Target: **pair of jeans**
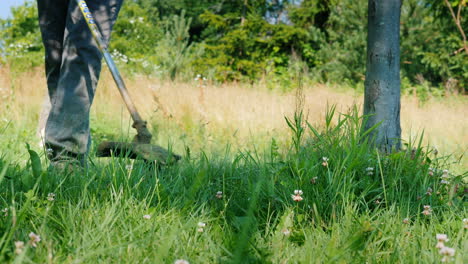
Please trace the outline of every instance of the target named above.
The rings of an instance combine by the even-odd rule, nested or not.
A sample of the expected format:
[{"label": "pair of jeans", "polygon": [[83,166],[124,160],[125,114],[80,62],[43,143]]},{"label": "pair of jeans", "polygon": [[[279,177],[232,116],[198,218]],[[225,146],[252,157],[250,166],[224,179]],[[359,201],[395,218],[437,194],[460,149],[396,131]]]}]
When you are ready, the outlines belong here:
[{"label": "pair of jeans", "polygon": [[[51,107],[47,119],[45,127],[45,145],[48,151],[48,156],[52,160],[84,159],[89,150],[91,144],[89,115],[101,69],[102,55],[97,45],[75,0],[37,0],[40,28],[45,51],[45,67],[49,98]],[[120,10],[123,0],[87,0],[86,2],[104,38],[104,44],[108,44],[113,26]]]}]

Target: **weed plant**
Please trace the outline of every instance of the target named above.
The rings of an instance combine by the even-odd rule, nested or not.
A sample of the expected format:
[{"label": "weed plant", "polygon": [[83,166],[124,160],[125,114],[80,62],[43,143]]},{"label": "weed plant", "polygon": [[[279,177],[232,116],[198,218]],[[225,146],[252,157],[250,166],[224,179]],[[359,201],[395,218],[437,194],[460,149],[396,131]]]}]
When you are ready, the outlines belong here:
[{"label": "weed plant", "polygon": [[[26,166],[4,155],[0,157],[0,242],[0,263],[176,263],[185,260],[191,263],[437,263],[443,260],[468,264],[468,229],[466,203],[466,175],[455,175],[448,171],[447,157],[440,156],[421,145],[422,140],[407,142],[404,150],[389,154],[379,153],[371,147],[365,136],[370,131],[361,131],[364,120],[356,109],[346,114],[337,114],[334,107],[329,107],[323,128],[315,127],[305,121],[301,112],[286,120],[292,134],[291,147],[282,150],[274,138],[268,151],[240,151],[233,156],[229,146],[225,146],[225,152],[193,154],[187,149],[183,159],[176,165],[162,168],[140,161],[131,161],[124,156],[101,160],[91,157],[88,170],[62,173],[49,169],[43,154],[39,154],[27,146],[30,156]],[[442,256],[436,246],[436,234],[446,234],[449,239],[445,246],[456,251]],[[332,120],[336,114],[339,118],[335,126]]]}]

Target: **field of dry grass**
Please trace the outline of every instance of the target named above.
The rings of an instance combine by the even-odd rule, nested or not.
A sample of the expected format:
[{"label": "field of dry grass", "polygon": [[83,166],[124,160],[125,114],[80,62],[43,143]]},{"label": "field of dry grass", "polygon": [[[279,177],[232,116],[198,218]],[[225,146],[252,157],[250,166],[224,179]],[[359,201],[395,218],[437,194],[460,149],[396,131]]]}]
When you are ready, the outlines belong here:
[{"label": "field of dry grass", "polygon": [[[180,152],[186,144],[197,150],[215,148],[223,149],[228,142],[234,149],[250,148],[255,145],[259,148],[266,146],[273,137],[284,144],[291,137],[283,117],[293,115],[296,100],[294,91],[287,93],[269,90],[261,85],[230,84],[218,85],[202,85],[197,81],[190,83],[174,83],[140,77],[136,77],[126,82],[130,92],[143,116],[150,121],[157,136],[156,142],[165,145],[169,142]],[[403,97],[401,115],[404,140],[408,140],[424,132],[425,143],[437,147],[442,154],[455,154],[454,157],[459,157],[468,150],[468,129],[468,98],[460,96],[446,98],[432,98],[422,106],[415,97]],[[11,121],[18,127],[26,127],[32,129],[36,126],[39,112],[46,90],[45,79],[41,71],[13,77],[6,69],[0,70],[0,95],[2,102],[0,109],[0,122]],[[104,72],[98,90],[92,113],[93,131],[112,134],[119,130],[122,134],[132,133],[128,114],[109,74]],[[325,85],[305,85],[304,90],[305,101],[304,110],[310,123],[318,125],[323,124],[326,109],[328,105],[336,104],[338,112],[345,112],[355,104],[362,108],[363,97],[362,93],[340,87],[329,87]],[[468,163],[467,158],[462,159],[462,168],[466,170]]]}]

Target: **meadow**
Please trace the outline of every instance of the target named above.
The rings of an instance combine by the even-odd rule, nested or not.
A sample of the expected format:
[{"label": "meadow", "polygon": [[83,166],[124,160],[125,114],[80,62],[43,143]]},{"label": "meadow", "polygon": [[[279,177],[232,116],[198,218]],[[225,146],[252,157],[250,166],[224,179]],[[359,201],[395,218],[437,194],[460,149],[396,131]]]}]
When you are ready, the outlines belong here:
[{"label": "meadow", "polygon": [[[121,157],[98,159],[91,152],[89,170],[61,175],[49,169],[37,130],[38,118],[46,91],[45,80],[40,70],[16,76],[5,69],[0,69],[0,145],[0,263],[185,263],[293,263],[436,263],[441,262],[468,263],[468,220],[466,192],[468,125],[466,118],[468,107],[466,96],[431,97],[423,103],[414,95],[403,95],[401,113],[404,145],[402,151],[386,155],[375,151],[361,136],[363,92],[346,87],[305,83],[300,92],[271,88],[264,81],[254,85],[237,83],[218,84],[197,80],[189,83],[171,82],[136,76],[128,80],[129,89],[144,117],[148,120],[155,137],[153,143],[168,147],[184,157],[176,165],[157,169],[150,164]],[[94,145],[103,140],[129,140],[134,134],[128,114],[108,73],[104,71],[91,114]]]}]

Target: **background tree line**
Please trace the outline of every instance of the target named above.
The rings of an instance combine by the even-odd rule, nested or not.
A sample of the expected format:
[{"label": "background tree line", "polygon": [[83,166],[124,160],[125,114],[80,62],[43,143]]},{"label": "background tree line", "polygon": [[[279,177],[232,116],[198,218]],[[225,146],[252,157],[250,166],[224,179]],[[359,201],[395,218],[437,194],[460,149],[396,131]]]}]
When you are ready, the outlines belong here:
[{"label": "background tree line", "polygon": [[[141,74],[156,75],[166,78],[188,80],[199,74],[218,82],[267,80],[267,84],[289,88],[298,65],[308,79],[314,81],[362,86],[365,74],[367,26],[367,0],[208,0],[204,1],[182,0],[127,0],[114,29],[110,50],[124,70]],[[468,24],[465,12],[467,0],[404,0],[401,13],[401,73],[403,90],[417,89],[418,94],[453,92],[467,93],[468,89],[468,55],[465,30]],[[13,9],[13,19],[0,21],[2,63],[10,65],[13,70],[24,71],[43,63],[43,53],[34,2],[28,2],[24,5]]]}]

